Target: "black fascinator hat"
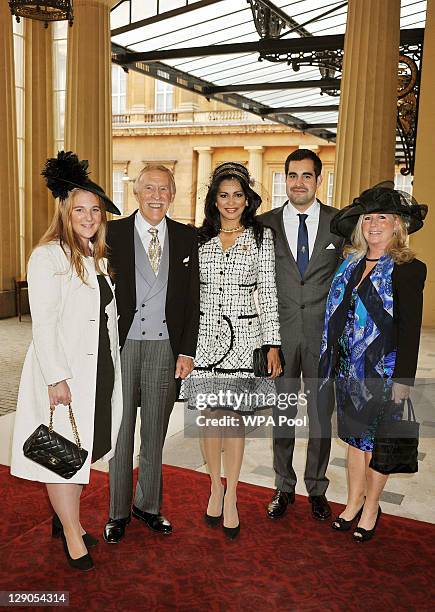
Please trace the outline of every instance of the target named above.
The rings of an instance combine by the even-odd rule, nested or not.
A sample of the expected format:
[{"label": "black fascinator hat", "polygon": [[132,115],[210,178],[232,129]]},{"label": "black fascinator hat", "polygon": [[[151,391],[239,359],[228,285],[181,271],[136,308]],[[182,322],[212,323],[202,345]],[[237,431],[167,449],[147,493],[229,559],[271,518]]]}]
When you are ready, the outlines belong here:
[{"label": "black fascinator hat", "polygon": [[48,189],[50,189],[54,197],[64,200],[68,197],[70,191],[76,188],[91,192],[98,196],[104,201],[106,210],[113,214],[119,215],[122,214],[100,186],[90,180],[88,176],[88,161],[84,160],[80,161],[75,153],[68,151],[60,151],[55,158],[49,158],[46,162],[44,169],[41,174],[45,178]]},{"label": "black fascinator hat", "polygon": [[360,216],[372,213],[386,213],[399,215],[403,217],[406,222],[408,234],[418,231],[422,226],[428,210],[428,207],[424,204],[420,204],[408,193],[395,189],[393,181],[386,181],[364,191],[349,205],[340,210],[331,222],[331,232],[349,240]]}]

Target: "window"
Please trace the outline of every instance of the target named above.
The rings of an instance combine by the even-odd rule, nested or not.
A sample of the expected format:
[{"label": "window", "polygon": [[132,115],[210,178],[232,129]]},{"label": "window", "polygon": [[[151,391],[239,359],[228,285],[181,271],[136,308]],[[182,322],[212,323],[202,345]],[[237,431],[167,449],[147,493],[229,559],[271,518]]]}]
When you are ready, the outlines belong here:
[{"label": "window", "polygon": [[401,190],[410,194],[412,194],[412,188],[413,176],[409,175],[404,175],[400,173],[400,168],[396,168],[395,177],[394,184],[395,182],[395,188]]},{"label": "window", "polygon": [[335,172],[332,171],[328,172],[327,183],[327,192],[326,194],[327,198],[327,202],[326,200],[327,205],[332,206],[333,204],[333,197],[334,177],[334,173]]},{"label": "window", "polygon": [[113,201],[123,215],[124,203],[124,184],[123,177],[125,176],[123,171],[113,171]]},{"label": "window", "polygon": [[155,80],[155,112],[158,113],[173,112],[173,86],[170,84],[159,80]]},{"label": "window", "polygon": [[127,74],[119,65],[112,65],[112,115],[116,115],[125,114],[126,110],[126,104]]},{"label": "window", "polygon": [[281,172],[273,172],[272,197],[272,208],[276,208],[284,204],[287,199],[286,188],[285,173]]},{"label": "window", "polygon": [[68,25],[66,21],[56,22],[52,24],[53,42],[53,84],[54,106],[54,127],[55,151],[63,150],[64,146],[65,107],[66,99],[66,83],[67,61],[67,33]]}]

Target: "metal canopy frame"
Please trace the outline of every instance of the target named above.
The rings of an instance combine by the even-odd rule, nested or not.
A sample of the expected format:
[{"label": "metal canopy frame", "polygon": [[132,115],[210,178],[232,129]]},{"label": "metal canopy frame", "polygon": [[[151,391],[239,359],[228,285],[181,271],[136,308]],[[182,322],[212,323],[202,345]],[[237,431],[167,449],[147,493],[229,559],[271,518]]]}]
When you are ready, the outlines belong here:
[{"label": "metal canopy frame", "polygon": [[[209,99],[213,99],[236,108],[256,115],[262,118],[266,115],[274,114],[273,121],[315,136],[330,142],[335,142],[336,135],[318,126],[314,127],[309,126],[305,121],[284,111],[282,112],[238,94],[214,93],[206,93],[208,89],[213,89],[213,83],[203,80],[165,64],[158,62],[135,62],[129,64],[127,68],[149,76],[204,96]],[[126,68],[117,58],[126,50],[112,42],[112,61]]]},{"label": "metal canopy frame", "polygon": [[[322,35],[316,35],[306,29],[306,25],[326,20],[348,3],[337,0],[325,0],[317,2],[316,10],[323,11],[313,17],[301,13],[307,20],[300,23],[285,11],[285,7],[304,6],[308,0],[293,0],[280,7],[270,0],[244,0],[250,6],[242,8],[240,3],[230,7],[230,13],[220,13],[197,23],[207,25],[206,33],[195,32],[193,39],[197,40],[208,36],[215,21],[221,23],[223,18],[231,16],[230,25],[223,25],[212,33],[220,33],[218,44],[185,47],[179,45],[192,39],[172,41],[171,36],[193,27],[184,21],[178,31],[174,25],[177,17],[214,5],[225,4],[224,0],[183,0],[184,5],[164,12],[159,12],[160,0],[155,0],[155,14],[144,19],[132,20],[132,4],[136,0],[121,0],[111,11],[123,5],[129,6],[129,23],[113,29],[112,36],[119,39],[123,35],[142,28],[140,35],[143,39],[124,46],[112,40],[112,61],[127,70],[131,69],[228,105],[288,126],[331,142],[336,141],[336,133],[329,130],[337,128],[337,122],[338,104],[319,104],[314,106],[310,91],[320,90],[321,95],[338,96],[340,89],[340,77],[344,44],[344,34],[323,34],[328,28],[319,31]],[[235,16],[240,13],[244,18],[249,7],[253,10],[248,20],[235,24],[240,27],[253,24],[254,8],[257,12],[255,24],[260,40],[234,43],[235,37],[224,39],[224,30],[234,31]],[[401,51],[423,49],[424,28],[401,29],[400,41]],[[149,36],[144,38],[144,26],[154,27],[163,20],[170,20],[169,31],[159,34],[152,30]],[[199,74],[205,58],[219,56],[200,77],[182,68],[186,66],[192,70],[193,64]],[[407,161],[402,136],[396,141],[396,162]],[[311,66],[312,70],[305,70],[304,79],[288,80],[289,66],[296,72],[303,66]],[[273,38],[264,26],[264,14],[273,16],[274,24]],[[130,45],[140,46],[151,49],[145,52],[131,51]],[[259,61],[270,60],[254,68],[254,55]],[[274,65],[273,75],[270,70],[270,62],[281,62],[280,66]],[[159,41],[166,36],[171,42],[165,46]],[[409,2],[409,6],[422,5],[423,0]],[[299,90],[298,98],[284,93]],[[324,113],[324,117],[316,121],[312,114],[318,115]],[[233,72],[241,58],[240,72]],[[240,95],[244,92],[252,93],[255,97]],[[248,79],[251,74],[257,79],[254,83]],[[311,78],[320,72],[321,78]],[[157,46],[151,46],[153,37]],[[284,72],[287,78],[279,79]],[[261,77],[265,72],[266,77],[263,82]],[[404,18],[412,18],[414,12]],[[175,66],[162,62],[174,62]],[[243,33],[239,40],[247,37]]]}]

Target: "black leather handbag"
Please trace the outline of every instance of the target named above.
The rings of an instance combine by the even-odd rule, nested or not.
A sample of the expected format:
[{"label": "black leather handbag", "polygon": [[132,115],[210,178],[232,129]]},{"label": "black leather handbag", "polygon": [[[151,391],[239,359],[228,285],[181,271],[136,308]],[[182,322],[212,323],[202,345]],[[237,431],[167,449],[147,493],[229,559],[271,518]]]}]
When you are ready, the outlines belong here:
[{"label": "black leather handbag", "polygon": [[[253,369],[255,377],[269,377],[270,375],[268,371],[267,355],[270,347],[267,345],[262,346],[262,347],[254,349],[253,354]],[[279,349],[279,354],[281,365],[282,370],[279,376],[282,376],[284,371],[284,360],[283,355],[281,349]]]},{"label": "black leather handbag", "polygon": [[374,445],[372,456],[369,466],[374,470],[383,474],[404,473],[416,473],[418,470],[418,456],[419,424],[416,420],[412,402],[408,397],[407,403],[408,411],[407,420],[393,420],[389,418],[384,418],[377,430]]},{"label": "black leather handbag", "polygon": [[73,433],[75,439],[75,443],[59,434],[53,430],[53,418],[54,408],[50,407],[50,415],[49,426],[42,424],[35,430],[25,442],[23,446],[24,455],[28,458],[66,479],[72,478],[83,466],[88,456],[88,451],[82,448],[78,432],[71,405],[69,405],[69,417]]}]

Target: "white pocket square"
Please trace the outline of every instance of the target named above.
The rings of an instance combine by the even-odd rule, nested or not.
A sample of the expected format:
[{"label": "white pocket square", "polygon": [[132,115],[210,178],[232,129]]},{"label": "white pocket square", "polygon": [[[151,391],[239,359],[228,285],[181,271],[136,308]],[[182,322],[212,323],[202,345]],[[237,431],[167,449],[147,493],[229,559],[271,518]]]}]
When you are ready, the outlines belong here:
[{"label": "white pocket square", "polygon": [[189,256],[188,256],[184,259],[183,258],[183,263],[186,267],[188,264],[189,260]]},{"label": "white pocket square", "polygon": [[331,243],[325,248],[328,249],[334,249],[336,248],[333,243]]}]

